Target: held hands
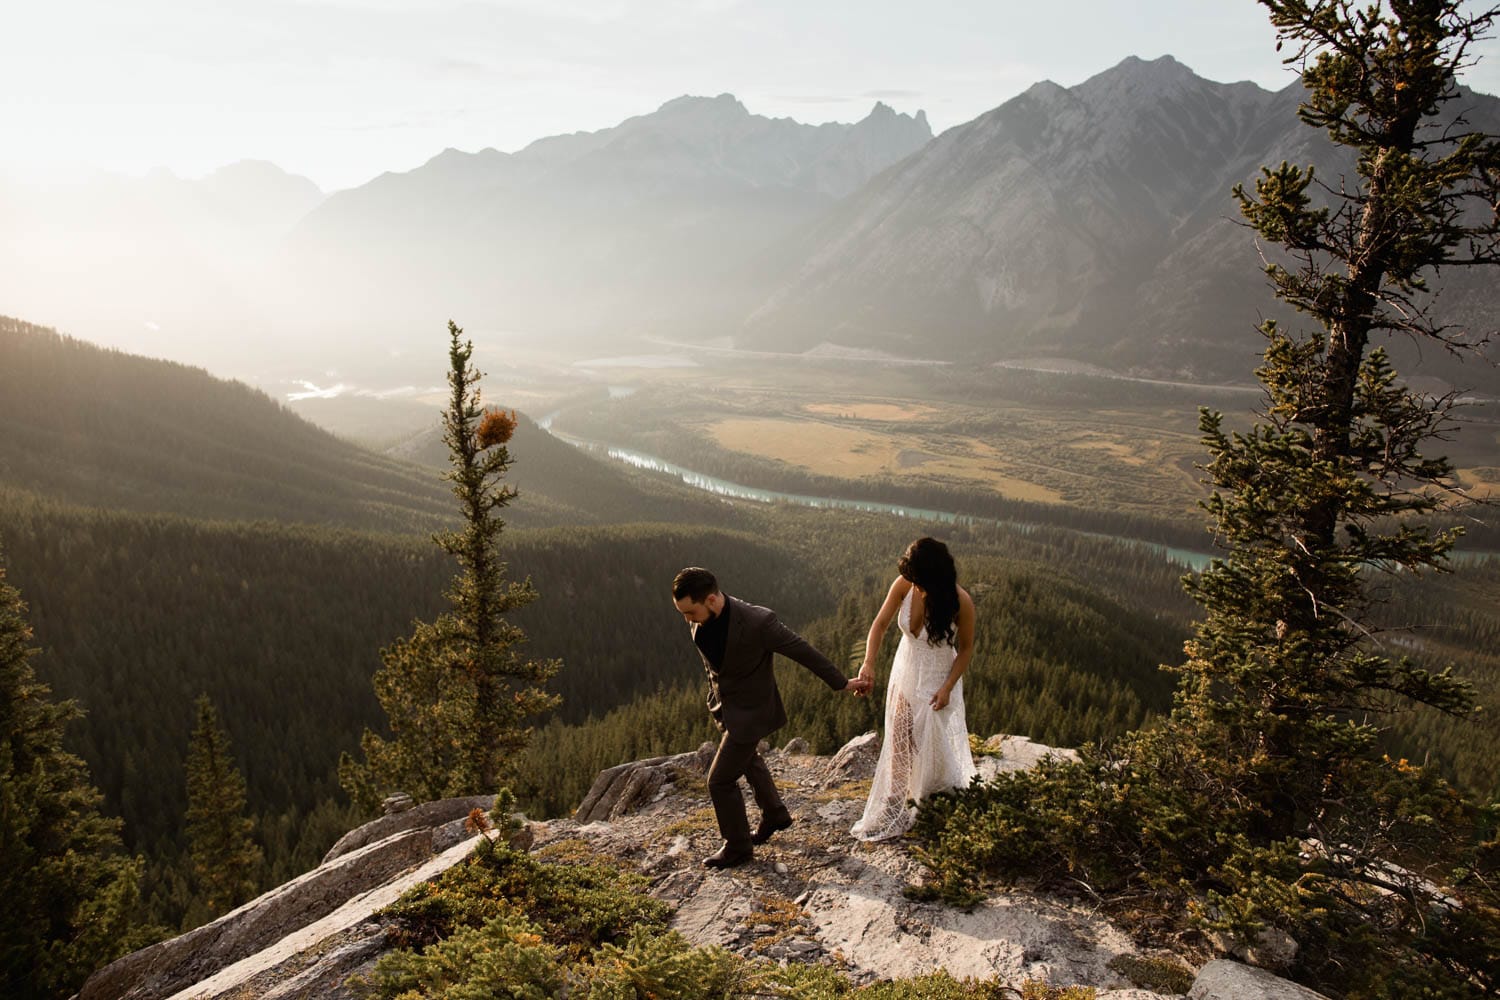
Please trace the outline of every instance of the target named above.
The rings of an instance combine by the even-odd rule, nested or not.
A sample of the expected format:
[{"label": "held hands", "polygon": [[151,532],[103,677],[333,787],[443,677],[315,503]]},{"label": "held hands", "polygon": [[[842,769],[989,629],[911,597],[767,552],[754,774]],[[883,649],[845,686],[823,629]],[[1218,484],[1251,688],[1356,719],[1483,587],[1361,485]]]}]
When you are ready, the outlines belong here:
[{"label": "held hands", "polygon": [[863,674],[849,679],[844,690],[852,694],[857,697],[863,696],[869,692],[873,686],[873,680]]}]

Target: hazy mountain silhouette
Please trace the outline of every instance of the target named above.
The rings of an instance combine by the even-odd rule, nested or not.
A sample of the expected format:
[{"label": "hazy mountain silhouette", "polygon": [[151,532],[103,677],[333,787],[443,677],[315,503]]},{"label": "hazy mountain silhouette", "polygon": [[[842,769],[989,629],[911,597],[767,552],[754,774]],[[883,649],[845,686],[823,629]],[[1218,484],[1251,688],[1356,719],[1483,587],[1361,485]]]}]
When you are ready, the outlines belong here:
[{"label": "hazy mountain silhouette", "polygon": [[141,354],[220,360],[254,356],[250,345],[231,342],[254,334],[270,323],[265,313],[265,265],[286,235],[324,196],[312,182],[264,162],[244,161],[191,181],[159,169],[141,177],[102,175],[28,186],[0,184],[0,312],[29,316]]},{"label": "hazy mountain silhouette", "polygon": [[860,123],[811,126],[752,114],[730,94],[714,98],[682,97],[607,130],[543,138],[517,153],[445,151],[415,171],[382,176],[359,188],[332,196],[297,227],[284,260],[288,281],[306,292],[292,301],[298,317],[316,320],[320,334],[339,332],[366,345],[384,330],[396,346],[407,336],[402,328],[453,315],[469,326],[610,337],[668,320],[679,325],[700,314],[720,321],[731,302],[746,307],[746,268],[763,250],[931,139],[925,116],[899,115],[881,103]]},{"label": "hazy mountain silhouette", "polygon": [[[681,97],[609,129],[543,138],[516,153],[444,151],[419,168],[329,196],[267,164],[240,164],[196,182],[163,175],[34,193],[0,186],[0,306],[142,354],[187,358],[256,379],[305,378],[322,368],[360,369],[369,381],[406,376],[415,347],[451,317],[483,340],[614,352],[634,335],[663,333],[685,339],[733,339],[744,347],[800,351],[827,344],[973,362],[1064,357],[1139,376],[1247,381],[1262,348],[1254,323],[1278,310],[1261,273],[1260,250],[1239,220],[1229,189],[1282,160],[1314,164],[1335,188],[1348,156],[1296,119],[1300,82],[1273,93],[1250,83],[1215,84],[1166,56],[1148,63],[1134,57],[1070,89],[1046,81],[933,140],[924,114],[901,115],[880,103],[858,123],[809,125],[751,114],[734,96]],[[1443,316],[1460,325],[1493,325],[1500,298],[1485,275],[1444,275]],[[1456,384],[1500,391],[1498,371],[1427,352],[1423,370]],[[1500,99],[1466,92],[1451,105],[1479,129],[1500,135]],[[1398,364],[1410,369],[1417,351],[1398,342]]]},{"label": "hazy mountain silhouette", "polygon": [[[1262,165],[1314,162],[1332,184],[1350,161],[1295,116],[1304,91],[1299,81],[1274,94],[1250,83],[1222,84],[1203,79],[1168,56],[1149,63],[1133,57],[1071,89],[1045,81],[966,125],[955,127],[842,203],[820,224],[777,253],[785,263],[778,282],[751,313],[738,340],[748,345],[799,351],[825,341],[910,355],[985,360],[1063,356],[1137,373],[1178,378],[1247,379],[1263,344],[1251,327],[1274,308],[1252,232],[1240,225],[1231,187],[1254,179]],[[1451,285],[1444,308],[1481,321],[1500,301],[1493,290],[1469,278]],[[1500,100],[1467,92],[1460,101],[1474,127],[1500,133]]]}]

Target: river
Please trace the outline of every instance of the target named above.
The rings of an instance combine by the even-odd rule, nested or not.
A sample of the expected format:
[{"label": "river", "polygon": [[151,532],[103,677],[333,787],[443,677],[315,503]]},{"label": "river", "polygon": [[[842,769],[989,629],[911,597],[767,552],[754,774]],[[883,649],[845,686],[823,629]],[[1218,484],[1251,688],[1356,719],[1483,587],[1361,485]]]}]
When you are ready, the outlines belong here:
[{"label": "river", "polygon": [[[584,439],[556,430],[551,426],[553,413],[537,421],[541,426],[560,440],[580,448],[635,467],[672,476],[697,489],[723,496],[767,503],[786,503],[817,508],[844,509],[886,514],[923,521],[956,524],[998,524],[1027,531],[1044,525],[976,516],[960,513],[885,502],[790,493],[749,486],[682,467],[656,456],[630,449]],[[1196,572],[1205,569],[1213,556],[1209,553],[1168,546],[1143,540],[1091,532],[1077,531],[1082,535],[1110,540],[1156,552],[1166,559]]]}]

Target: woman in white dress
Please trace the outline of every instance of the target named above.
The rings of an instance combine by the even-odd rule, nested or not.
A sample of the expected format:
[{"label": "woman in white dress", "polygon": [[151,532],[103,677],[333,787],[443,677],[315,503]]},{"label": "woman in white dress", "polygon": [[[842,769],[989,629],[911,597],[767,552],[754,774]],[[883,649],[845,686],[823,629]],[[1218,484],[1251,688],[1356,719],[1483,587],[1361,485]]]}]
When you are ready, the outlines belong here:
[{"label": "woman in white dress", "polygon": [[903,835],[914,823],[916,810],[907,804],[939,791],[967,786],[976,772],[969,745],[965,718],[962,678],[973,654],[975,610],[970,594],[957,585],[955,564],[945,544],[927,536],[912,543],[898,562],[898,573],[871,627],[859,676],[873,681],[874,665],[883,637],[894,618],[902,631],[886,693],[884,741],[864,814],[851,831],[856,838],[869,842]]}]

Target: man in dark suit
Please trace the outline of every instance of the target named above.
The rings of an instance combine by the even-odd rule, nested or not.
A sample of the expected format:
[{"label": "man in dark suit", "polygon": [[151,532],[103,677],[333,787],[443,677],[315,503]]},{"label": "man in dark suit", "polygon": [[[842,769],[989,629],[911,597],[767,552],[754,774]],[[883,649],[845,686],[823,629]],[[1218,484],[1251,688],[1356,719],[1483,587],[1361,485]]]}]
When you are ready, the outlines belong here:
[{"label": "man in dark suit", "polygon": [[[787,719],[772,668],[774,654],[779,652],[810,670],[834,690],[859,694],[869,689],[870,681],[846,677],[829,659],[780,622],[773,611],[724,595],[711,571],[692,566],[678,573],[672,584],[673,604],[691,626],[693,640],[701,655],[709,682],[708,708],[723,736],[708,773],[708,789],[724,844],[720,850],[702,862],[708,868],[726,868],[745,863],[753,857],[753,845],[764,843],[776,832],[790,827],[793,821],[758,750],[759,740],[786,724]],[[752,835],[738,779],[746,777],[761,811],[760,823]]]}]

